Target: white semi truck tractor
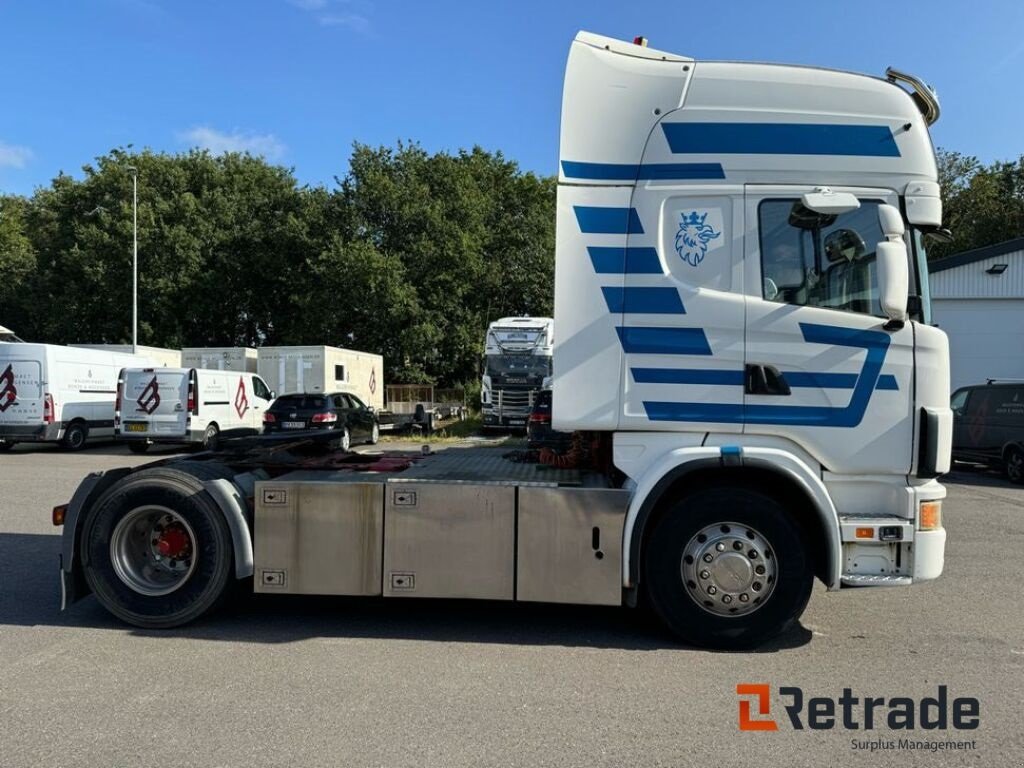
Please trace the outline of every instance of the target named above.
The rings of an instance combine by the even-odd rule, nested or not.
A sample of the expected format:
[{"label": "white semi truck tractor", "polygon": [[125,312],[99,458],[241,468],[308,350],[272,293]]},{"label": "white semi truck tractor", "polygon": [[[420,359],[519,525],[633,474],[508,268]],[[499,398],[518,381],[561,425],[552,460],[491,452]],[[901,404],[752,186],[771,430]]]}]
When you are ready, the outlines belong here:
[{"label": "white semi truck tractor", "polygon": [[949,468],[951,427],[947,338],[930,324],[925,243],[942,222],[935,158],[928,130],[940,111],[934,92],[917,78],[891,70],[880,77],[809,67],[700,61],[582,32],[570,46],[563,96],[557,214],[553,427],[582,434],[596,457],[588,469],[539,469],[507,461],[494,448],[453,449],[417,459],[398,456],[337,457],[258,437],[238,449],[91,474],[53,518],[64,526],[60,570],[65,605],[92,591],[111,613],[138,627],[173,627],[196,619],[217,606],[232,581],[250,578],[259,593],[373,595],[399,599],[434,597],[634,606],[643,594],[669,628],[686,642],[715,647],[753,646],[782,631],[802,614],[816,578],[831,591],[910,585],[939,577],[945,553],[940,476]]},{"label": "white semi truck tractor", "polygon": [[482,424],[485,429],[525,429],[538,393],[551,387],[554,344],[554,322],[552,318],[522,316],[502,318],[489,324],[485,341],[484,367],[481,383],[481,410]]}]

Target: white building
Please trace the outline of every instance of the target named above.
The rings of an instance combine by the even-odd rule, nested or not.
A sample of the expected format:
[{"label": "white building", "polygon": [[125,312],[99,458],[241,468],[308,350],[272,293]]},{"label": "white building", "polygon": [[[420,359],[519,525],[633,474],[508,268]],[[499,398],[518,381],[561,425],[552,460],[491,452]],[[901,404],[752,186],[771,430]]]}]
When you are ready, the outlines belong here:
[{"label": "white building", "polygon": [[1024,379],[1024,237],[940,259],[930,265],[930,288],[934,322],[950,336],[951,384],[954,390],[968,384],[984,383],[988,379]]}]

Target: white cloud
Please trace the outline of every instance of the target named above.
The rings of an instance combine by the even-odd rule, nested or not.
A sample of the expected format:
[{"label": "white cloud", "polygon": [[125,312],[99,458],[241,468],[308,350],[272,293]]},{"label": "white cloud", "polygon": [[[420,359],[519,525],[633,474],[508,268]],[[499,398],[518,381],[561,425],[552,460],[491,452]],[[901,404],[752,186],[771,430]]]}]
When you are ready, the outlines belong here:
[{"label": "white cloud", "polygon": [[361,35],[370,35],[372,31],[368,12],[372,10],[372,4],[367,0],[287,0],[288,3],[306,12],[322,26],[341,27],[348,28]]},{"label": "white cloud", "polygon": [[0,140],[0,167],[23,168],[33,155],[32,151],[28,148],[23,146],[8,144]]},{"label": "white cloud", "polygon": [[361,34],[368,34],[370,31],[370,23],[368,18],[359,14],[351,13],[344,13],[340,14],[325,14],[318,16],[318,21],[321,26],[340,26],[347,27]]},{"label": "white cloud", "polygon": [[273,160],[278,159],[283,156],[287,148],[274,134],[258,134],[246,133],[236,130],[229,132],[223,132],[207,126],[197,126],[182,134],[181,138],[195,146],[208,150],[215,155],[230,152],[246,152]]}]

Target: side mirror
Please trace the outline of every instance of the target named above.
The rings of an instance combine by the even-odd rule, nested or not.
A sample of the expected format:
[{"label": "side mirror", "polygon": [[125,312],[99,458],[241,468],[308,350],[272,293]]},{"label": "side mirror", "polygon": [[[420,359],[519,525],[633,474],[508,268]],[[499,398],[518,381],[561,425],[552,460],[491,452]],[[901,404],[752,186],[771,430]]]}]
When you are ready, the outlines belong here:
[{"label": "side mirror", "polygon": [[884,204],[879,206],[879,221],[882,232],[886,239],[878,244],[876,250],[876,262],[880,305],[885,316],[894,323],[904,323],[907,319],[907,306],[909,294],[909,274],[907,249],[903,240],[904,226],[901,214],[894,206]]},{"label": "side mirror", "polygon": [[271,401],[277,398],[277,394],[275,390],[271,390],[269,396]]}]

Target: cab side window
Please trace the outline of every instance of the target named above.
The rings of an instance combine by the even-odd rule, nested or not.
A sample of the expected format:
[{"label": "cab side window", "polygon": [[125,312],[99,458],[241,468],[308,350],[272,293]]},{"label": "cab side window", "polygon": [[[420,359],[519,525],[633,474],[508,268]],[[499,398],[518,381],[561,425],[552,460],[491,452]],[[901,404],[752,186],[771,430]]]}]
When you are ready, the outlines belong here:
[{"label": "cab side window", "polygon": [[878,220],[878,201],[862,200],[860,209],[839,215],[822,215],[806,209],[798,199],[764,200],[758,207],[763,298],[769,301],[867,314],[883,317],[879,301],[875,249],[883,237]]},{"label": "cab side window", "polygon": [[270,391],[266,384],[259,377],[253,377],[252,381],[254,394],[258,397],[264,400],[270,400],[272,399]]},{"label": "cab side window", "polygon": [[335,408],[344,410],[350,408],[343,394],[333,395],[332,401]]},{"label": "cab side window", "polygon": [[364,403],[360,399],[355,396],[351,394],[347,396],[352,403],[352,407],[359,410],[364,410],[366,407]]}]

